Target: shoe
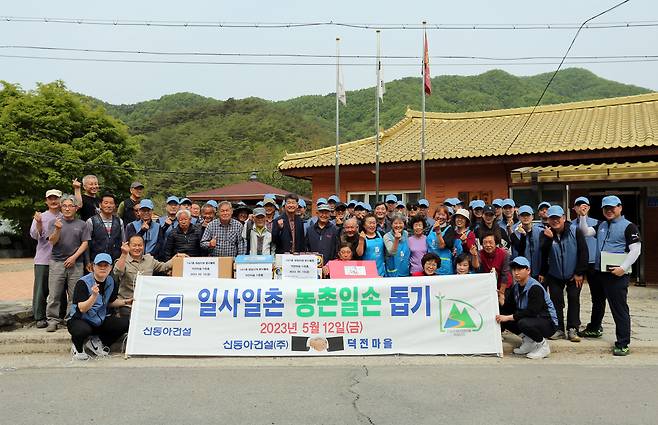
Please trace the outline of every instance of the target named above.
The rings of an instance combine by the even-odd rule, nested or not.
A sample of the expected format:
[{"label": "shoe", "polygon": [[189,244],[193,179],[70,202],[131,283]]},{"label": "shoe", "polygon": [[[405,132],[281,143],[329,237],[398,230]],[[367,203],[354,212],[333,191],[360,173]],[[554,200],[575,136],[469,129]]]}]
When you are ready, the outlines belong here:
[{"label": "shoe", "polygon": [[524,335],[520,335],[522,336],[522,344],[517,348],[513,349],[513,353],[519,355],[523,355],[527,354],[534,348],[535,342],[530,338]]},{"label": "shoe", "polygon": [[83,351],[82,352],[78,352],[74,344],[73,346],[72,344],[71,353],[73,357],[73,360],[76,360],[85,361],[89,359],[89,355]]},{"label": "shoe", "polygon": [[553,335],[548,338],[551,340],[556,340],[565,339],[566,336],[565,335],[564,331],[560,330],[557,330]]},{"label": "shoe", "polygon": [[58,328],[57,323],[53,322],[49,323],[48,323],[46,328],[46,332],[55,332],[57,329]]},{"label": "shoe", "polygon": [[597,329],[598,330],[593,330],[587,327],[582,331],[578,332],[578,335],[582,337],[589,338],[601,338],[603,334],[603,332],[601,328]]},{"label": "shoe", "polygon": [[613,355],[616,356],[626,356],[630,354],[629,346],[623,347],[618,346],[615,342],[615,345],[613,349]]},{"label": "shoe", "polygon": [[84,346],[92,353],[98,357],[105,357],[109,356],[110,351],[109,347],[103,345],[100,339],[96,336],[91,336],[87,341]]},{"label": "shoe", "polygon": [[42,319],[43,320],[40,320],[36,321],[36,328],[46,328],[48,326],[48,322],[47,321]]},{"label": "shoe", "polygon": [[535,345],[533,350],[526,354],[526,357],[530,359],[541,359],[547,357],[550,353],[550,348],[547,340],[543,339],[540,343],[534,343]]},{"label": "shoe", "polygon": [[578,335],[578,331],[574,328],[570,328],[572,329],[568,329],[567,335],[567,339],[571,341],[572,342],[580,342],[581,340],[580,336]]}]

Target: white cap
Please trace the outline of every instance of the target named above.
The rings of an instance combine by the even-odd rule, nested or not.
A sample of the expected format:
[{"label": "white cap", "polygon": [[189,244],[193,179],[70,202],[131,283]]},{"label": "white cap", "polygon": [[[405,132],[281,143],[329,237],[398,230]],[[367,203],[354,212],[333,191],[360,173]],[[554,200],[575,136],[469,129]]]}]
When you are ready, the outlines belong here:
[{"label": "white cap", "polygon": [[55,189],[51,189],[47,191],[46,192],[45,197],[47,198],[51,196],[55,196],[61,199],[62,193],[60,190]]}]

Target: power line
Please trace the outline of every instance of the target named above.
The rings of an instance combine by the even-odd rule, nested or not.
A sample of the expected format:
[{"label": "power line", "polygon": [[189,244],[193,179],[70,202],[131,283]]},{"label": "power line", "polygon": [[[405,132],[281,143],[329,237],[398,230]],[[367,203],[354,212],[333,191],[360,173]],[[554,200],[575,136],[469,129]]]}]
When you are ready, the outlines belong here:
[{"label": "power line", "polygon": [[658,21],[654,20],[640,21],[622,21],[583,25],[575,23],[521,23],[513,24],[479,23],[470,24],[458,23],[440,23],[423,25],[419,23],[357,23],[326,21],[310,22],[245,22],[223,21],[161,20],[133,20],[82,18],[0,16],[0,22],[41,23],[125,27],[160,27],[193,28],[244,29],[287,29],[311,27],[342,27],[358,29],[401,30],[420,30],[424,28],[428,30],[552,30],[585,29],[599,29],[645,27],[653,27],[658,26]]}]

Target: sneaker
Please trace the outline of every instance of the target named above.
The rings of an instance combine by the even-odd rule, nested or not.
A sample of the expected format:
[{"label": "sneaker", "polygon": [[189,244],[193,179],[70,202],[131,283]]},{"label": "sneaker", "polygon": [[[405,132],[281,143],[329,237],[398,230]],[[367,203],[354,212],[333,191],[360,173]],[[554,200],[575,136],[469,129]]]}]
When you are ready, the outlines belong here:
[{"label": "sneaker", "polygon": [[109,356],[110,349],[102,344],[101,339],[96,336],[91,336],[87,341],[84,346],[91,352],[98,357],[105,357]]},{"label": "sneaker", "polygon": [[628,346],[624,347],[621,347],[616,344],[615,345],[613,349],[613,355],[616,356],[626,356],[631,353]]},{"label": "sneaker", "polygon": [[55,332],[57,329],[58,328],[57,323],[53,322],[49,323],[48,323],[46,328],[46,332]]},{"label": "sneaker", "polygon": [[524,335],[522,335],[522,344],[517,348],[513,349],[513,353],[519,355],[523,355],[527,354],[533,349],[535,345],[535,341],[528,337]]},{"label": "sneaker", "polygon": [[48,326],[48,322],[47,321],[42,319],[43,320],[40,320],[36,321],[36,328],[46,328]]},{"label": "sneaker", "polygon": [[73,357],[73,360],[76,360],[85,361],[89,359],[89,355],[83,351],[82,352],[78,352],[74,344],[73,346],[72,344],[71,353]]},{"label": "sneaker", "polygon": [[547,357],[550,353],[550,348],[547,340],[543,339],[540,343],[534,343],[534,347],[533,350],[526,354],[526,357],[530,359],[541,359]]},{"label": "sneaker", "polygon": [[553,335],[548,338],[551,340],[556,340],[565,339],[566,336],[563,330],[557,330]]},{"label": "sneaker", "polygon": [[587,327],[584,330],[579,332],[578,335],[585,338],[601,338],[603,334],[603,332],[601,328],[597,329],[598,330],[593,330]]},{"label": "sneaker", "polygon": [[572,342],[580,342],[581,340],[580,336],[578,335],[578,331],[574,328],[572,328],[568,330],[567,335],[567,339],[571,341]]}]

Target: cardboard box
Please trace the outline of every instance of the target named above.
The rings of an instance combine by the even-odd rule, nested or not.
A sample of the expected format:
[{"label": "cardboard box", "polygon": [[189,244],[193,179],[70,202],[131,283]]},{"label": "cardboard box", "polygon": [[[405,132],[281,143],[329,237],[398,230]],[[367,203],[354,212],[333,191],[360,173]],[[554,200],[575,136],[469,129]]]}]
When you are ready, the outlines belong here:
[{"label": "cardboard box", "polygon": [[[172,261],[172,277],[215,277],[233,279],[233,257],[174,257]],[[186,269],[186,261],[188,266]]]}]

